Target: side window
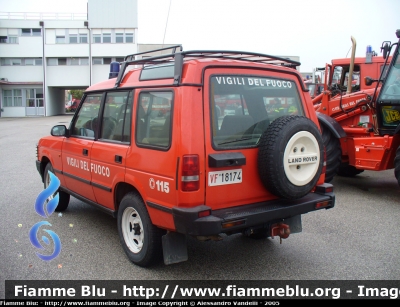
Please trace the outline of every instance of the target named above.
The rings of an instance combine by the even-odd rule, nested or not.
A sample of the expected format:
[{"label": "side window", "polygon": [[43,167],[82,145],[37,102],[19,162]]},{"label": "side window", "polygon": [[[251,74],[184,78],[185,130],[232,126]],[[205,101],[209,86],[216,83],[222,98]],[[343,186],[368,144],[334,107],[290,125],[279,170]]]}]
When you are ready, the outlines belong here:
[{"label": "side window", "polygon": [[98,94],[94,94],[88,95],[82,103],[82,105],[72,125],[71,134],[75,136],[79,136],[88,137],[94,139],[98,131],[98,118],[100,107],[101,100],[102,96],[102,92]]},{"label": "side window", "polygon": [[105,139],[116,141],[125,142],[130,142],[131,131],[132,105],[133,97],[132,92],[123,91],[125,92],[111,92],[107,93],[104,108],[101,127],[101,131],[100,138]]},{"label": "side window", "polygon": [[149,146],[153,146],[165,148],[169,148],[171,143],[172,121],[171,117],[172,113],[172,104],[173,92],[155,92],[142,92],[139,94],[138,103],[136,123],[137,123],[136,132],[136,141],[138,145]]}]

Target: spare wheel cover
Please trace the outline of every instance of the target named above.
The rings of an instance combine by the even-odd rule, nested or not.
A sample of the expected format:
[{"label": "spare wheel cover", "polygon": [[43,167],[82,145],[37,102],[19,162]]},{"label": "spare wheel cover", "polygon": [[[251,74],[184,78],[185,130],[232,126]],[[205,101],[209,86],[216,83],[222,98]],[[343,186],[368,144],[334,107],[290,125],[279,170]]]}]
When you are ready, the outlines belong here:
[{"label": "spare wheel cover", "polygon": [[320,155],[318,142],[314,135],[307,131],[300,131],[292,136],[287,145],[284,152],[284,158],[283,160],[285,173],[289,181],[296,186],[304,186],[314,179],[319,167]]}]

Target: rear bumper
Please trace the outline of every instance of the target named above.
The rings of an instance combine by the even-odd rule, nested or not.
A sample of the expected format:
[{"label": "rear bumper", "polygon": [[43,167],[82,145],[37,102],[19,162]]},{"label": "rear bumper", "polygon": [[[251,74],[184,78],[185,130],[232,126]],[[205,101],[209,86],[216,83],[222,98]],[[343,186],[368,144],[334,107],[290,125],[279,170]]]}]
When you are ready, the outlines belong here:
[{"label": "rear bumper", "polygon": [[[199,212],[210,210],[212,208],[203,205],[192,208],[180,208],[176,207],[172,209],[173,218],[175,223],[176,231],[180,233],[197,236],[210,236],[222,233],[239,232],[248,228],[277,222],[310,212],[322,209],[329,209],[334,207],[335,203],[335,196],[333,192],[324,194],[315,192],[316,193],[310,193],[304,197],[296,200],[279,199],[224,209],[211,211],[211,215],[203,217],[199,217]],[[239,225],[228,227],[222,226],[229,222],[236,222],[237,220]],[[317,205],[323,202],[327,202],[327,206],[321,207]],[[325,182],[324,186],[332,186]]]}]

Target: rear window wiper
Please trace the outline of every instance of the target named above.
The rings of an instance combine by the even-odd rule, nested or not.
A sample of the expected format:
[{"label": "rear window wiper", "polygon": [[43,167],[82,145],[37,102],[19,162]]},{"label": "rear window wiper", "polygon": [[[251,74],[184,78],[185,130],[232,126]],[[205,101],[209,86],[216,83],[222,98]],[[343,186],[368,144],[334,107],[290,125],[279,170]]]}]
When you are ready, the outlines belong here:
[{"label": "rear window wiper", "polygon": [[227,141],[220,143],[218,143],[218,145],[222,145],[226,144],[233,143],[241,141],[253,139],[253,137],[242,137],[244,138],[240,138],[232,140]]}]

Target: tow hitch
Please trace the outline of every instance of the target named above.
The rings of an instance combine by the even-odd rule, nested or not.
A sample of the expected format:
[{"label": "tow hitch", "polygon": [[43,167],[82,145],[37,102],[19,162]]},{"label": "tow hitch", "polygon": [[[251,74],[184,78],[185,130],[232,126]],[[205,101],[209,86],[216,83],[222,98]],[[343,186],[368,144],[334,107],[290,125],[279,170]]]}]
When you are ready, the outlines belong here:
[{"label": "tow hitch", "polygon": [[273,225],[271,228],[271,237],[273,240],[274,236],[279,236],[280,238],[280,244],[282,244],[282,239],[284,239],[288,238],[290,234],[290,230],[289,225],[281,223],[280,223]]}]

